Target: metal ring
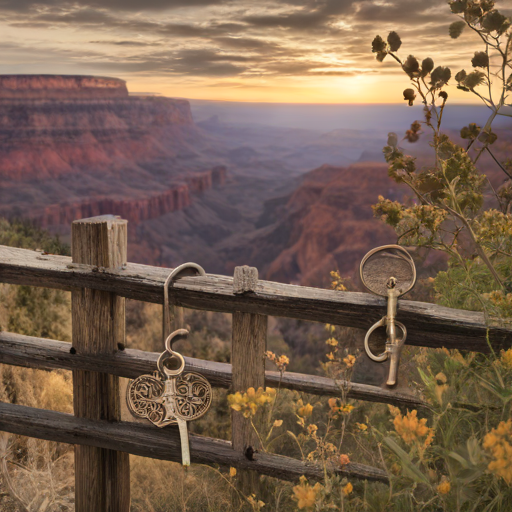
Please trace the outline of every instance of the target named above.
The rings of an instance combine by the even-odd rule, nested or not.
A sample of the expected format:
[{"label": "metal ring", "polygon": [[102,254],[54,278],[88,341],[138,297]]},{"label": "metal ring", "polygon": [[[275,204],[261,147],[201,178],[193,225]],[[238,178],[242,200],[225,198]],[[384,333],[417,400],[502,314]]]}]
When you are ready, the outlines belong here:
[{"label": "metal ring", "polygon": [[[382,362],[388,359],[388,352],[386,351],[379,355],[378,356],[374,355],[369,346],[369,337],[378,327],[382,327],[387,325],[387,319],[388,318],[384,317],[377,322],[370,328],[366,334],[364,341],[364,346],[366,353],[371,360],[378,362]],[[403,345],[406,339],[407,335],[407,330],[404,324],[400,322],[395,321],[395,325],[401,329],[403,334],[402,338],[398,342],[399,346]]]},{"label": "metal ring", "polygon": [[399,297],[403,296],[411,290],[414,286],[416,282],[417,274],[415,265],[412,257],[409,252],[399,245],[393,244],[378,247],[368,252],[364,257],[361,262],[359,270],[360,278],[362,283],[365,287],[368,290],[372,293],[379,296],[386,296],[375,292],[370,288],[366,282],[364,277],[363,270],[364,265],[368,260],[372,256],[378,252],[383,251],[390,249],[399,251],[403,256],[405,260],[409,262],[412,272],[412,278],[410,286],[405,290],[400,293]]},{"label": "metal ring", "polygon": [[364,347],[368,357],[374,361],[378,362],[382,362],[386,360],[388,356],[388,354],[386,351],[379,355],[380,356],[375,356],[371,350],[369,346],[369,338],[372,332],[378,328],[386,325],[386,317],[383,317],[370,328],[366,334],[364,341]]},{"label": "metal ring", "polygon": [[[176,352],[172,349],[172,343],[175,337],[180,336],[188,336],[189,332],[185,329],[178,329],[172,333],[168,336],[165,342],[165,346],[166,350],[159,356],[157,363],[158,370],[163,374],[169,377],[174,376],[180,375],[183,371],[185,367],[185,362],[184,358],[180,353]],[[180,365],[178,369],[174,370],[169,369],[164,366],[164,362],[169,359],[174,358],[180,359]]]}]

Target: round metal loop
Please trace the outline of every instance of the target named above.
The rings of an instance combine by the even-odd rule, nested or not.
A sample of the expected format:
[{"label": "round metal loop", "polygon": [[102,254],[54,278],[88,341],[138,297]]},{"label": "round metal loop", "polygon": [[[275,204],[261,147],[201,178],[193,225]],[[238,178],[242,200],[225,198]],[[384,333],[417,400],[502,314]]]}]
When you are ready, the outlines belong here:
[{"label": "round metal loop", "polygon": [[[157,364],[158,370],[163,374],[169,377],[176,376],[180,375],[183,371],[185,367],[185,361],[183,356],[177,352],[173,352],[168,355],[167,350],[160,355]],[[176,358],[180,361],[180,365],[178,369],[172,370],[164,366],[164,362],[172,358]]]},{"label": "round metal loop", "polygon": [[386,245],[374,249],[367,253],[361,262],[360,269],[360,277],[363,284],[370,292],[380,296],[388,297],[389,279],[393,277],[396,281],[396,288],[399,292],[398,297],[402,296],[408,292],[414,287],[416,280],[416,269],[412,258],[408,251],[398,245]]},{"label": "round metal loop", "polygon": [[[165,343],[165,350],[160,356],[157,363],[158,370],[167,377],[180,375],[183,371],[185,367],[185,360],[181,354],[173,350],[172,345],[175,338],[180,337],[187,337],[189,333],[186,329],[178,329],[172,333],[166,338]],[[164,366],[165,361],[173,358],[177,358],[180,362],[180,366],[176,370],[172,370]]]},{"label": "round metal loop", "polygon": [[364,347],[368,357],[374,361],[378,362],[382,362],[386,360],[388,356],[387,352],[384,352],[378,356],[374,355],[369,346],[369,338],[373,331],[378,328],[386,325],[386,317],[384,317],[377,322],[370,328],[366,334],[364,341]]},{"label": "round metal loop", "polygon": [[[387,326],[387,321],[386,317],[384,317],[374,324],[368,331],[365,336],[364,345],[365,351],[369,358],[377,362],[382,362],[388,359],[388,355],[387,350],[379,355],[375,355],[371,350],[369,344],[369,339],[371,335],[377,328]],[[395,321],[395,325],[401,329],[403,334],[402,338],[396,343],[400,346],[403,345],[406,339],[407,335],[407,330],[404,324]]]}]

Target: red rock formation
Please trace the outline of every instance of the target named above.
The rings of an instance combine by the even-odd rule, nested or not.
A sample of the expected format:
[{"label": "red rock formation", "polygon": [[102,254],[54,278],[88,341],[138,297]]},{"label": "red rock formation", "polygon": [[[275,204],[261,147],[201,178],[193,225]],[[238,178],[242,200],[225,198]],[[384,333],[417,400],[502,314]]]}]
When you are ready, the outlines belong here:
[{"label": "red rock formation", "polygon": [[193,170],[184,167],[177,157],[181,153],[195,155],[196,143],[202,136],[194,124],[188,101],[161,97],[129,97],[125,82],[114,78],[42,75],[0,75],[0,215],[20,215],[32,218],[44,227],[69,225],[75,219],[109,213],[120,215],[135,224],[190,206],[192,193],[201,193],[225,182],[226,169],[222,167],[201,171],[205,166],[198,160]]},{"label": "red rock formation", "polygon": [[[289,197],[272,201],[271,211],[264,214],[266,221],[249,242],[251,249],[244,254],[245,260],[258,267],[263,278],[282,282],[316,286],[329,286],[329,271],[338,270],[345,276],[354,275],[363,256],[371,248],[388,243],[396,243],[395,232],[379,220],[374,218],[371,206],[381,194],[392,199],[402,199],[407,189],[398,186],[389,179],[386,164],[374,163],[361,163],[345,168],[325,165],[305,175],[300,185]],[[228,253],[225,260],[230,261],[231,257]]]},{"label": "red rock formation", "polygon": [[214,186],[220,186],[224,185],[227,177],[227,168],[224,166],[217,166],[212,169],[212,181]]},{"label": "red rock formation", "polygon": [[43,228],[51,226],[70,225],[73,220],[107,214],[113,214],[118,215],[131,222],[137,224],[145,220],[159,217],[173,211],[182,210],[191,204],[190,190],[188,184],[179,184],[162,193],[141,199],[113,199],[108,197],[90,198],[83,202],[70,204],[56,204],[45,207],[42,213],[36,214],[31,218]]},{"label": "red rock formation", "polygon": [[128,92],[125,81],[116,78],[88,76],[58,75],[0,75],[0,99],[39,99],[54,99],[58,100],[71,99],[89,99],[128,98]]}]

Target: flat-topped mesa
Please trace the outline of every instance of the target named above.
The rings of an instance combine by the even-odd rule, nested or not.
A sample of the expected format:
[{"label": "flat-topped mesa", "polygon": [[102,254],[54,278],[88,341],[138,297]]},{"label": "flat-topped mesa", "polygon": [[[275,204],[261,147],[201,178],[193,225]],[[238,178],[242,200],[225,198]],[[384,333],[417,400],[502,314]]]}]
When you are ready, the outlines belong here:
[{"label": "flat-topped mesa", "polygon": [[98,99],[128,98],[128,92],[125,81],[117,78],[74,75],[0,75],[0,100],[47,100]]}]

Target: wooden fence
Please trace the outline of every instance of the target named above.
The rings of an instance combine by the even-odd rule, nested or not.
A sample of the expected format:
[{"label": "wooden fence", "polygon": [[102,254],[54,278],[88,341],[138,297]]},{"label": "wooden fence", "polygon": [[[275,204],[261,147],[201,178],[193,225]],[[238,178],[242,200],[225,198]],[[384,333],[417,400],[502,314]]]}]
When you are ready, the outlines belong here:
[{"label": "wooden fence", "polygon": [[[50,370],[60,368],[73,371],[74,415],[4,403],[0,403],[0,430],[17,434],[75,445],[75,499],[77,512],[128,511],[130,503],[128,454],[181,462],[179,433],[175,428],[158,429],[148,425],[120,421],[119,377],[134,378],[155,369],[158,354],[124,348],[125,326],[124,299],[128,298],[162,304],[164,282],[170,269],[127,263],[127,222],[112,215],[79,220],[72,223],[72,258],[15,248],[0,246],[0,282],[61,289],[72,291],[72,350],[68,343],[0,331],[0,363]],[[200,372],[215,386],[238,391],[265,385],[276,386],[280,380],[279,372],[265,371],[263,354],[266,349],[267,315],[279,316],[367,329],[384,313],[387,301],[367,294],[342,292],[259,281],[245,268],[236,268],[235,278],[213,275],[180,278],[169,292],[173,306],[233,313],[232,364],[186,358],[186,370]],[[487,326],[481,313],[455,310],[425,303],[400,300],[398,316],[408,329],[407,343],[420,346],[454,348],[484,352],[511,347],[512,330]],[[251,475],[263,474],[293,481],[303,474],[309,478],[322,478],[324,469],[314,464],[274,454],[250,453],[247,448],[258,443],[250,426],[240,413],[232,412],[232,442],[190,435],[191,462],[236,467],[251,481]],[[348,397],[416,408],[428,406],[413,396],[364,384],[350,383]],[[282,387],[314,394],[336,396],[345,384],[321,377],[286,372],[281,383]],[[357,462],[331,468],[347,477],[387,482],[386,472]]]}]

